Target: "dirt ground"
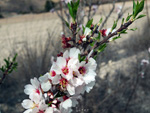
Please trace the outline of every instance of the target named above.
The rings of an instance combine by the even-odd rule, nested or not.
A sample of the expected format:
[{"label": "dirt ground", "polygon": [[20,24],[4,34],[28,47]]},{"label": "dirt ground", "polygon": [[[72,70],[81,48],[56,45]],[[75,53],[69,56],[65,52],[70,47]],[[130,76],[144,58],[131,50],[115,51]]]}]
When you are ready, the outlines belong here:
[{"label": "dirt ground", "polygon": [[[130,96],[132,89],[132,82],[134,82],[136,77],[135,77],[138,72],[136,68],[142,58],[148,58],[146,47],[142,52],[141,50],[137,52],[129,49],[134,49],[128,45],[130,38],[135,38],[142,35],[145,29],[142,29],[147,22],[147,17],[139,20],[129,27],[132,28],[138,27],[138,30],[134,32],[129,31],[129,33],[124,35],[119,39],[115,42],[110,43],[109,47],[107,48],[106,52],[99,56],[98,60],[99,64],[97,71],[98,75],[96,84],[94,89],[89,93],[91,94],[86,94],[86,98],[84,100],[74,111],[74,113],[78,112],[85,113],[80,109],[88,109],[88,113],[134,113],[150,113],[150,109],[149,105],[150,101],[150,92],[147,90],[150,90],[150,85],[148,85],[150,78],[147,74],[146,79],[140,79],[139,86],[133,98],[133,101],[129,104],[130,106],[126,112],[124,110],[129,96]],[[42,14],[34,14],[18,15],[10,18],[0,19],[0,46],[1,50],[0,57],[0,62],[2,62],[4,57],[9,56],[14,50],[18,52],[18,54],[22,52],[22,49],[27,42],[34,49],[34,43],[41,41],[45,42],[48,37],[48,32],[54,34],[51,40],[55,46],[60,37],[61,32],[62,28],[60,19],[58,18],[56,13],[44,13]],[[7,83],[2,85],[0,88],[0,113],[19,113],[24,111],[20,104],[22,100],[26,98],[25,94],[23,92],[23,88],[25,84],[30,83],[25,80],[17,75],[14,74],[14,76],[6,79]],[[94,17],[95,24],[100,19],[101,15],[104,17],[107,15],[112,7],[112,4],[108,4],[100,7]],[[106,24],[104,28],[108,28],[112,26],[113,22],[117,16],[116,12],[113,12],[111,16]],[[126,17],[127,13],[132,11],[132,2],[126,2],[125,6],[126,12],[123,17]],[[116,7],[123,4],[121,3],[117,3]],[[114,93],[117,88],[119,93]],[[116,83],[116,77],[120,81]],[[122,84],[126,85],[118,89]],[[150,33],[150,28],[146,31]],[[144,10],[143,13],[146,14],[146,10]],[[150,1],[148,1],[149,6],[150,5]],[[147,43],[150,43],[149,39]],[[110,52],[108,49],[111,49]],[[127,81],[131,79],[131,81]],[[145,35],[142,36],[145,37]]]}]

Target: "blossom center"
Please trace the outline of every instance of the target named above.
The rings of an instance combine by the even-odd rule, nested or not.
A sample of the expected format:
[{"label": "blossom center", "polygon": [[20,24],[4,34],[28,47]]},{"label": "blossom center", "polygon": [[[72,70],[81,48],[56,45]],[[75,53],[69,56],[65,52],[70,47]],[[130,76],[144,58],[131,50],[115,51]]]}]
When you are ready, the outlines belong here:
[{"label": "blossom center", "polygon": [[37,113],[44,113],[44,111],[39,110],[39,112]]},{"label": "blossom center", "polygon": [[36,91],[34,91],[40,95],[40,93],[39,89],[36,89]]},{"label": "blossom center", "polygon": [[73,76],[76,77],[77,77],[77,75],[75,71],[73,71]]},{"label": "blossom center", "polygon": [[62,88],[66,88],[67,84],[68,86],[68,81],[64,78],[63,77],[60,81],[60,83],[59,83]]},{"label": "blossom center", "polygon": [[67,75],[69,72],[69,68],[68,70],[67,66],[63,68],[62,69],[63,74]]},{"label": "blossom center", "polygon": [[53,78],[54,77],[56,76],[56,72],[55,71],[51,71],[50,74]]},{"label": "blossom center", "polygon": [[79,67],[78,71],[79,71],[81,75],[82,73],[82,75],[86,73],[86,71],[85,67]]}]

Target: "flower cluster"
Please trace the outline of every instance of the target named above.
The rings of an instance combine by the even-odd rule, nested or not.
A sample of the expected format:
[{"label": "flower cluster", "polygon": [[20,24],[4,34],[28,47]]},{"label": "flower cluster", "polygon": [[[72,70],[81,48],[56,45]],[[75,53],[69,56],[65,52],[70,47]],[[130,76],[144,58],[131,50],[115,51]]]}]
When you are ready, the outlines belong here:
[{"label": "flower cluster", "polygon": [[27,99],[23,100],[22,105],[25,109],[28,109],[23,113],[68,113],[72,111],[71,108],[77,106],[75,105],[79,102],[76,100],[81,99],[80,95],[84,93],[85,91],[88,92],[92,89],[95,83],[95,79],[96,73],[95,74],[96,66],[97,66],[96,61],[92,58],[87,58],[83,61],[79,61],[78,56],[80,54],[81,54],[80,50],[74,47],[69,50],[70,51],[67,50],[52,61],[52,65],[50,71],[45,74],[37,79],[38,78],[31,79],[31,84],[26,85],[24,90],[25,94],[29,95],[29,99]]}]

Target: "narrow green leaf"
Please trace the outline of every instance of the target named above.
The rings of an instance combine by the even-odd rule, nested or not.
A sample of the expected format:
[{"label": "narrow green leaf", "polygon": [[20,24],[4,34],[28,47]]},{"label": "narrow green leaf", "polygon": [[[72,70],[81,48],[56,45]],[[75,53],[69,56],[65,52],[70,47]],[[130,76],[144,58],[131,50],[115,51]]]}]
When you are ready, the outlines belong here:
[{"label": "narrow green leaf", "polygon": [[70,27],[68,22],[66,20],[65,22],[67,27],[69,28]]},{"label": "narrow green leaf", "polygon": [[133,16],[136,10],[136,5],[135,0],[133,0]]},{"label": "narrow green leaf", "polygon": [[126,18],[126,22],[129,21],[130,17],[131,19],[132,13],[130,16],[128,12],[128,17]]},{"label": "narrow green leaf", "polygon": [[124,22],[124,19],[123,17],[121,25],[122,24],[123,26]]},{"label": "narrow green leaf", "polygon": [[114,37],[113,40],[113,41],[119,38],[121,38],[121,36],[116,36],[118,37]]},{"label": "narrow green leaf", "polygon": [[97,52],[101,52],[105,50],[103,49],[105,49],[107,45],[106,44],[102,44],[98,49]]},{"label": "narrow green leaf", "polygon": [[70,3],[66,4],[68,5],[69,11],[70,14],[73,19],[75,20],[75,19],[72,7]]},{"label": "narrow green leaf", "polygon": [[90,46],[93,47],[95,43],[96,42],[92,42],[91,44],[90,42]]},{"label": "narrow green leaf", "polygon": [[103,19],[102,17],[99,21],[99,25],[102,23]]},{"label": "narrow green leaf", "polygon": [[121,34],[127,34],[126,30],[127,31],[128,30],[124,29],[120,32],[118,33]]},{"label": "narrow green leaf", "polygon": [[101,37],[101,32],[99,32],[97,37],[96,38],[97,41],[99,41]]},{"label": "narrow green leaf", "polygon": [[117,26],[117,21],[114,21],[114,23],[111,30],[113,31]]},{"label": "narrow green leaf", "polygon": [[86,27],[90,28],[93,22],[93,19],[92,19],[87,22]]},{"label": "narrow green leaf", "polygon": [[132,28],[134,29],[130,29],[128,30],[134,31],[138,29],[136,28]]},{"label": "narrow green leaf", "polygon": [[146,16],[147,15],[139,15],[136,19],[136,20],[142,18]]},{"label": "narrow green leaf", "polygon": [[85,28],[82,24],[83,34],[85,32]]}]

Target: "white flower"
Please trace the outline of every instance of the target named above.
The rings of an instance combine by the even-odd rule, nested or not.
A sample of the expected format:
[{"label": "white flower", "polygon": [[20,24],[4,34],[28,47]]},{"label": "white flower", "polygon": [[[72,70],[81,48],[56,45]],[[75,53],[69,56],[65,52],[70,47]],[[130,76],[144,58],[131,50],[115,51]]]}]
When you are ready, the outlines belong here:
[{"label": "white flower", "polygon": [[43,98],[42,99],[40,95],[36,94],[32,94],[28,97],[31,99],[27,99],[23,100],[22,105],[25,109],[28,109],[23,113],[39,113],[39,111],[46,111],[44,110],[48,107],[45,103],[45,100]]},{"label": "white flower", "polygon": [[[60,110],[63,111],[63,109],[68,110],[72,107],[75,107],[78,103],[77,99],[81,99],[81,96],[79,95],[75,95],[71,97],[63,96],[64,97],[59,99],[61,99],[60,108]],[[67,113],[68,113],[68,112],[67,111]]]},{"label": "white flower", "polygon": [[[112,33],[113,33],[117,30],[115,29],[111,32],[111,28],[108,28],[106,31],[106,36],[108,36],[110,32]],[[108,40],[111,41],[112,41],[114,37],[112,37]]]},{"label": "white flower", "polygon": [[141,65],[149,65],[149,60],[144,59],[141,61]]},{"label": "white flower", "polygon": [[49,75],[47,72],[46,74],[40,77],[39,78],[40,83],[41,81],[41,86],[42,90],[46,92],[50,90],[51,88],[51,84],[48,77]]},{"label": "white flower", "polygon": [[36,79],[38,78],[35,78],[30,80],[31,84],[26,85],[24,90],[25,94],[29,95],[35,93],[39,94],[40,95],[41,95],[40,84],[40,82]]},{"label": "white flower", "polygon": [[86,27],[84,32],[84,36],[85,36],[82,40],[82,41],[86,41],[87,40],[86,37],[88,35],[91,33],[91,29],[87,27]]}]

